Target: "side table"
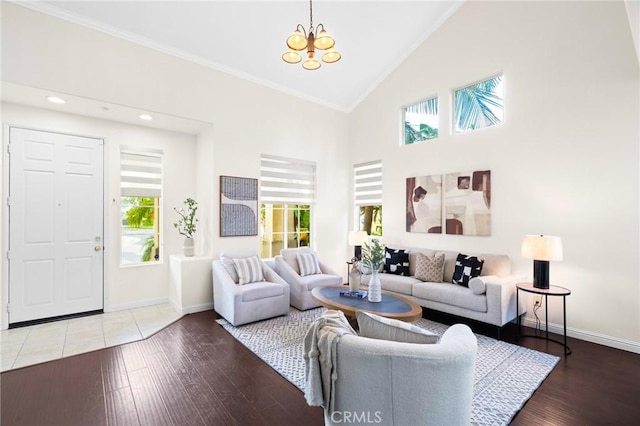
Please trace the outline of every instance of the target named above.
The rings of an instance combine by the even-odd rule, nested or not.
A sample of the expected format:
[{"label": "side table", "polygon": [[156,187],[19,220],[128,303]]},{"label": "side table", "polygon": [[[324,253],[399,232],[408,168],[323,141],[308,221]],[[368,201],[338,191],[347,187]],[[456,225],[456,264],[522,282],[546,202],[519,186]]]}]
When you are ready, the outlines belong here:
[{"label": "side table", "polygon": [[[566,296],[570,295],[571,291],[563,287],[550,285],[548,289],[535,288],[532,283],[517,283],[516,299],[517,319],[517,328],[516,341],[521,337],[529,337],[540,338],[560,344],[564,346],[564,352],[565,356],[572,353],[567,344],[566,319]],[[530,293],[544,296],[545,314],[545,336],[535,335],[521,335],[521,318],[519,312],[519,294],[520,290]],[[548,296],[561,296],[563,300],[563,333],[564,338],[563,342],[549,338],[548,325],[548,304],[547,302]]]}]

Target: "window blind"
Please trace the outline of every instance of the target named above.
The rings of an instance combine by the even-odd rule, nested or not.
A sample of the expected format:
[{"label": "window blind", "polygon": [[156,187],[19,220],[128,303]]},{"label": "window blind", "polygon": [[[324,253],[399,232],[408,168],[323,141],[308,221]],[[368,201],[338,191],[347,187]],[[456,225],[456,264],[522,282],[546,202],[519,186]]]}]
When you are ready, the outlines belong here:
[{"label": "window blind", "polygon": [[261,161],[260,184],[261,198],[261,202],[267,204],[313,204],[315,201],[315,181],[316,167],[315,163],[306,161],[268,155],[261,155]]},{"label": "window blind", "polygon": [[382,161],[378,160],[354,165],[354,195],[355,205],[361,206],[364,205],[378,205],[382,204]]},{"label": "window blind", "polygon": [[162,160],[163,154],[162,150],[120,147],[120,164],[121,196],[134,196],[143,197],[160,198],[162,194]]}]

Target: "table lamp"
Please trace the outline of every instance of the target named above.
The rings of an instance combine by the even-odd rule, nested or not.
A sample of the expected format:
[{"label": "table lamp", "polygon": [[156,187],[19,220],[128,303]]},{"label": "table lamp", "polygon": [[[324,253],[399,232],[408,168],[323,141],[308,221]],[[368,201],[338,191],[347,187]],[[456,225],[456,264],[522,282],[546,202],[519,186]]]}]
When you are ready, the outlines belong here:
[{"label": "table lamp", "polygon": [[350,246],[354,246],[354,255],[357,260],[361,260],[361,247],[368,237],[367,231],[350,231],[348,235],[348,243]]},{"label": "table lamp", "polygon": [[549,289],[549,261],[560,261],[563,257],[562,242],[560,237],[543,235],[526,235],[523,240],[522,245],[522,257],[534,259],[533,280],[533,287],[541,289]]}]

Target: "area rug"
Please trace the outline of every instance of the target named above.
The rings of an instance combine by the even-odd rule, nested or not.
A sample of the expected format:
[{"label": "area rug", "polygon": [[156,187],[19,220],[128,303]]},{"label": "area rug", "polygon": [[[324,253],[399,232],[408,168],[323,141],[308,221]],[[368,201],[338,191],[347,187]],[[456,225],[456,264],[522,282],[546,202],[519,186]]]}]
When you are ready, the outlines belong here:
[{"label": "area rug", "polygon": [[[472,425],[507,425],[548,375],[559,361],[559,357],[547,354],[501,341],[482,335],[476,334],[478,345],[472,412]],[[267,363],[286,379],[304,392],[304,378],[303,339],[312,322],[323,312],[324,307],[301,312],[292,307],[288,315],[241,326],[235,327],[222,318],[216,321],[234,337]],[[449,327],[423,318],[413,323],[435,333],[442,334]]]}]

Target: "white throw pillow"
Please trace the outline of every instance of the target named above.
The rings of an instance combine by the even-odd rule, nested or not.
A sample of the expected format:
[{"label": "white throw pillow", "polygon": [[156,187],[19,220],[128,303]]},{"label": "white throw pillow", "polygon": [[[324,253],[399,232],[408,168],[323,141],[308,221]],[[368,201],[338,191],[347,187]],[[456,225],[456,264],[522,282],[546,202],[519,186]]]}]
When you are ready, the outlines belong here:
[{"label": "white throw pillow", "polygon": [[427,344],[438,343],[440,339],[439,335],[433,333],[409,323],[394,319],[386,318],[367,312],[361,311],[357,311],[356,316],[360,332],[360,336],[365,337],[383,340],[387,340],[399,342]]},{"label": "white throw pillow", "polygon": [[304,277],[304,276],[316,274],[321,274],[321,272],[317,257],[313,251],[309,253],[298,253],[297,256],[298,264],[300,271],[300,276]]},{"label": "white throw pillow", "polygon": [[238,259],[233,259],[239,279],[237,284],[241,285],[251,283],[264,281],[264,277],[262,267],[262,262],[256,255],[251,257]]},{"label": "white throw pillow", "polygon": [[469,280],[468,285],[469,289],[475,294],[480,295],[486,293],[486,282],[492,279],[496,279],[499,277],[493,276],[477,276],[479,277],[474,277]]}]

